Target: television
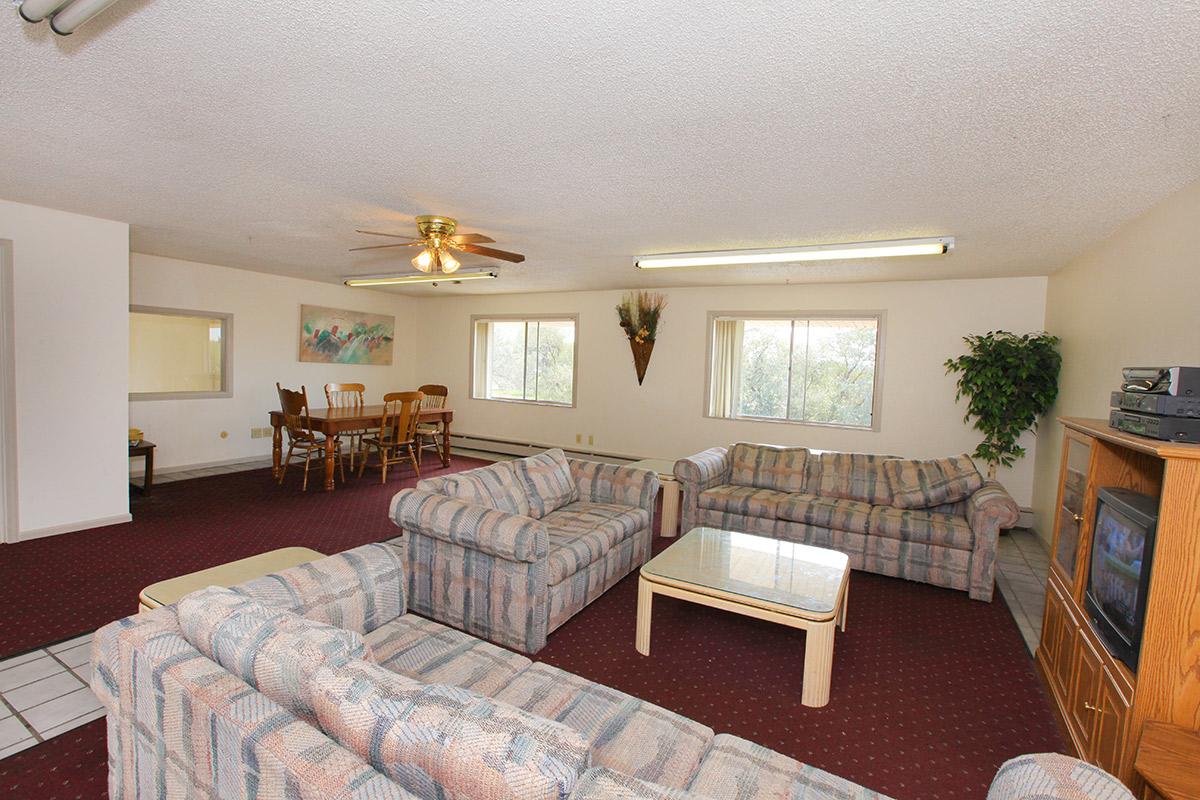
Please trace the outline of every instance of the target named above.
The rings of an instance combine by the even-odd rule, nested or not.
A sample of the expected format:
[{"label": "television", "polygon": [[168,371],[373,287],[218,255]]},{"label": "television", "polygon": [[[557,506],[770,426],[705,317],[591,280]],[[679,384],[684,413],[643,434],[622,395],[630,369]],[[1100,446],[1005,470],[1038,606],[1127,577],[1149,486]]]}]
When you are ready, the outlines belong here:
[{"label": "television", "polygon": [[1110,652],[1133,670],[1137,669],[1146,606],[1158,511],[1158,498],[1118,487],[1106,487],[1098,489],[1085,607],[1094,627]]}]

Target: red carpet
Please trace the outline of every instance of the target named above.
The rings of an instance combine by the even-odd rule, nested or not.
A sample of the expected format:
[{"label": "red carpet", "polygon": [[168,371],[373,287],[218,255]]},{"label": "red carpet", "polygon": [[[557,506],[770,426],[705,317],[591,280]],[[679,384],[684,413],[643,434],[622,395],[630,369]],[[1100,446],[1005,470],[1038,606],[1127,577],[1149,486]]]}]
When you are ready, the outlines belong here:
[{"label": "red carpet", "polygon": [[[158,485],[149,498],[131,495],[133,522],[2,546],[0,550],[0,607],[12,610],[0,618],[0,659],[84,633],[137,611],[139,591],[151,583],[282,547],[303,546],[328,554],[395,536],[399,532],[386,516],[390,500],[396,492],[417,482],[408,469],[380,485],[377,471],[341,485],[332,494],[312,489],[301,493],[299,473],[290,469],[285,487],[273,484],[269,470],[256,470]],[[424,477],[478,467],[488,462],[456,456],[450,469],[443,469],[427,457]]]},{"label": "red carpet", "polygon": [[[804,633],[666,598],[655,599],[652,656],[643,659],[633,648],[637,577],[627,578],[553,634],[538,658],[695,718],[721,732],[734,733],[863,784],[899,800],[982,799],[998,764],[1019,753],[1060,750],[1065,747],[1026,649],[999,592],[991,605],[970,601],[963,593],[857,572],[852,577],[848,631],[837,636],[831,702],[820,710],[799,703]],[[44,618],[61,626],[59,639],[129,611],[141,586],[162,577],[287,544],[299,544],[331,552],[393,535],[385,514],[388,499],[402,484],[355,486],[329,497],[273,491],[260,471],[164,485],[162,494],[135,509],[136,524],[103,530],[104,544],[85,542],[41,558],[57,558],[88,595],[79,599],[59,580],[53,593],[88,623],[71,626],[61,610]],[[16,798],[92,798],[105,796],[104,722],[98,721],[0,762],[0,796]],[[7,620],[4,640],[36,636],[37,625]],[[25,555],[26,563],[49,580],[63,571]],[[49,591],[35,579],[22,578],[26,598]],[[9,585],[7,562],[1,592],[22,596]],[[67,541],[101,532],[57,537]],[[658,539],[656,550],[671,542]]]}]

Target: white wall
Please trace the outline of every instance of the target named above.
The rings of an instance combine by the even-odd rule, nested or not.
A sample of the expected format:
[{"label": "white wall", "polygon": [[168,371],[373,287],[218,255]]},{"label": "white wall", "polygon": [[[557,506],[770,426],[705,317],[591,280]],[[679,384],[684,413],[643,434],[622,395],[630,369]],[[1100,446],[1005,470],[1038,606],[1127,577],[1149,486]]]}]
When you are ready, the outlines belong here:
[{"label": "white wall", "polygon": [[[998,329],[1025,332],[1043,329],[1046,278],[1032,278],[864,284],[673,289],[666,292],[669,304],[644,385],[637,384],[628,343],[618,326],[614,307],[623,293],[611,291],[423,299],[418,307],[419,381],[448,384],[458,432],[572,446],[577,434],[594,436],[595,450],[650,457],[681,457],[711,446],[745,440],[804,445],[818,448],[932,457],[973,451],[979,437],[962,422],[963,406],[954,404],[954,378],[945,374],[943,361],[962,352],[964,335]],[[712,419],[703,416],[708,311],[796,311],[885,310],[881,431],[860,431],[803,425]],[[468,395],[470,318],[474,314],[525,314],[579,314],[578,407],[557,408],[470,399]],[[1027,506],[1032,497],[1034,436],[1025,437],[1030,456],[1000,476],[1019,503]]]},{"label": "white wall", "polygon": [[[250,439],[250,428],[268,426],[268,411],[279,408],[275,382],[294,388],[306,384],[312,407],[324,407],[323,385],[328,382],[361,382],[367,386],[367,402],[379,402],[385,392],[415,388],[418,384],[414,367],[414,300],[398,295],[136,253],[130,262],[131,304],[229,313],[233,314],[233,336],[230,345],[233,397],[225,398],[129,402],[129,422],[156,444],[156,468],[227,462],[271,454],[271,439]],[[397,328],[392,366],[373,366],[303,363],[298,360],[299,314],[302,303],[395,315]]]},{"label": "white wall", "polygon": [[13,263],[18,500],[20,537],[27,538],[128,520],[126,425],[128,322],[128,224],[0,200],[0,238],[11,240]]},{"label": "white wall", "polygon": [[1053,420],[1059,416],[1107,417],[1110,391],[1119,388],[1122,366],[1200,365],[1200,208],[1200,182],[1196,182],[1127,224],[1050,277],[1047,292],[1047,329],[1062,338],[1063,366],[1058,400],[1040,428],[1036,476],[1036,529],[1047,541],[1051,537],[1063,427]]}]

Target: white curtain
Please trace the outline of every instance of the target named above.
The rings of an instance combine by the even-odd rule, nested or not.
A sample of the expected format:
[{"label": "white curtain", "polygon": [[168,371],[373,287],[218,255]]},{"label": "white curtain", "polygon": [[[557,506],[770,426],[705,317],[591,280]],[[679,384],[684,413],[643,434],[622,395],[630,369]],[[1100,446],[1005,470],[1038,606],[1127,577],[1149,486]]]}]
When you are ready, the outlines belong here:
[{"label": "white curtain", "polygon": [[734,319],[717,319],[714,324],[711,413],[719,417],[733,417],[734,413],[737,382],[738,321]]}]

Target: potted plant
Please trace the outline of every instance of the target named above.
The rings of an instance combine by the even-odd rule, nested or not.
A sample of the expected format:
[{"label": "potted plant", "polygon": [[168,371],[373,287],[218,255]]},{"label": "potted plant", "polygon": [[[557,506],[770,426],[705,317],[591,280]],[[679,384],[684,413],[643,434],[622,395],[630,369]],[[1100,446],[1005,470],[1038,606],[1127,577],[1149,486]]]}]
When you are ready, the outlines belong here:
[{"label": "potted plant", "polygon": [[1010,467],[1026,450],[1017,443],[1021,434],[1036,427],[1037,419],[1052,406],[1057,396],[1061,357],[1057,349],[1059,338],[1044,332],[1020,335],[1005,331],[995,331],[980,335],[964,336],[968,353],[945,361],[946,372],[959,374],[955,399],[969,398],[964,423],[974,418],[974,427],[985,436],[971,455],[988,464],[988,477],[994,479],[998,465]]},{"label": "potted plant", "polygon": [[616,307],[620,325],[629,341],[633,356],[639,385],[642,384],[661,322],[661,314],[666,305],[666,299],[663,294],[645,291],[627,293]]}]

